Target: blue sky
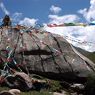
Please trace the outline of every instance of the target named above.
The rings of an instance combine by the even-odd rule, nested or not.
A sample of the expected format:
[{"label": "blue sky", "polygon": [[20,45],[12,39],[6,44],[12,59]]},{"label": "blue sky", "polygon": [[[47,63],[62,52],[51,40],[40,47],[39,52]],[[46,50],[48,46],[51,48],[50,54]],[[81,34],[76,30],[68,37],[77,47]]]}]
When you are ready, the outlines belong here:
[{"label": "blue sky", "polygon": [[[90,1],[88,0],[1,0],[1,1],[4,5],[6,9],[10,14],[10,16],[14,15],[17,11],[17,13],[21,13],[23,14],[19,16],[21,16],[20,19],[20,20],[26,18],[24,17],[38,19],[38,23],[47,23],[49,20],[48,15],[53,14],[50,10],[50,8],[53,4],[56,7],[60,7],[62,9],[58,15],[60,15],[61,17],[61,15],[76,14],[81,15],[76,12],[80,9],[88,8],[90,5]],[[2,10],[1,8],[0,10],[0,18],[2,18],[5,14]]]}]

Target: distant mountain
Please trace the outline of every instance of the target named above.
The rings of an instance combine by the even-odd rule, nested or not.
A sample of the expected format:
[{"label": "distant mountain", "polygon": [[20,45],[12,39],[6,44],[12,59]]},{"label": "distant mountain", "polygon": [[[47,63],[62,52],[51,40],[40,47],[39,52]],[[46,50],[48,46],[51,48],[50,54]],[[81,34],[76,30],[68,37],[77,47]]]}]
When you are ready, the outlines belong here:
[{"label": "distant mountain", "polygon": [[95,63],[95,52],[89,52],[77,47],[75,47],[79,52],[88,58]]}]

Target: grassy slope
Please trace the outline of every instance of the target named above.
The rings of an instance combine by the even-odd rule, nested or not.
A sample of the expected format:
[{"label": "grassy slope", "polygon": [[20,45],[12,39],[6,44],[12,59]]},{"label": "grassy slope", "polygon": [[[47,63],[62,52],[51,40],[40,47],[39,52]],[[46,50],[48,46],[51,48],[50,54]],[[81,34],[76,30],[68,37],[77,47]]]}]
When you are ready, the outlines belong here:
[{"label": "grassy slope", "polygon": [[75,47],[78,51],[88,58],[95,63],[95,52],[89,52],[79,48]]},{"label": "grassy slope", "polygon": [[[21,95],[52,95],[52,93],[50,93],[47,91],[30,91],[28,92],[21,92]],[[0,91],[8,90],[7,91],[10,89],[5,87],[0,87]]]},{"label": "grassy slope", "polygon": [[94,52],[92,53],[91,53],[88,55],[86,56],[95,63],[95,52]]}]

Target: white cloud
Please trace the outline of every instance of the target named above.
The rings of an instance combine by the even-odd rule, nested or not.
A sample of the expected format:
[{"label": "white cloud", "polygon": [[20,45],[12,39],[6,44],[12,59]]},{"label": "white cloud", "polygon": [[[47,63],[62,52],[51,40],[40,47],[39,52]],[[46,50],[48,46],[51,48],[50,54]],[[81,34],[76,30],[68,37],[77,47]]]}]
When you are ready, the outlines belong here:
[{"label": "white cloud", "polygon": [[[45,28],[44,26],[45,30],[46,30],[52,33],[58,34],[59,35],[63,37],[64,39],[67,35],[68,36],[67,40],[74,45],[74,46],[79,47],[86,50],[91,52],[95,51],[95,36],[94,38],[95,34],[95,26],[85,26],[87,27],[79,26],[75,26],[61,27],[53,27],[51,28],[46,26]],[[85,43],[86,42],[88,43]]]},{"label": "white cloud", "polygon": [[50,11],[56,14],[60,12],[62,9],[59,7],[52,5],[50,9]]},{"label": "white cloud", "polygon": [[[95,51],[95,36],[94,38],[95,32],[95,26],[85,26],[87,27],[79,26],[75,26],[71,27],[73,26],[65,27],[53,27],[51,28],[46,26],[45,29],[46,30],[52,33],[58,34],[64,37],[65,35],[65,37],[68,36],[68,41],[74,45],[75,46],[79,47],[88,51]],[[51,15],[47,16],[49,17],[49,24],[59,24],[68,23],[75,22],[75,23],[80,21],[80,20],[79,16],[78,16],[74,14],[64,15],[60,16],[56,14],[55,15]],[[84,18],[85,18],[87,22],[89,22],[93,20],[95,20],[95,0],[90,0],[90,5],[89,9],[87,8],[81,9],[77,12],[81,14],[82,14]]]},{"label": "white cloud", "polygon": [[25,17],[24,19],[19,22],[20,25],[24,25],[30,27],[30,26],[34,26],[38,20],[38,19],[31,18],[33,19]]},{"label": "white cloud", "polygon": [[2,2],[0,2],[0,6],[3,12],[7,15],[11,14],[10,13],[6,8]]},{"label": "white cloud", "polygon": [[0,22],[1,23],[3,19],[1,17]]},{"label": "white cloud", "polygon": [[16,12],[12,15],[12,21],[16,23],[18,23],[20,20],[22,16],[22,13]]},{"label": "white cloud", "polygon": [[79,17],[76,15],[72,15],[74,14],[70,15],[65,15],[61,16],[55,15],[50,15],[48,16],[50,20],[49,23],[60,24],[64,23],[77,22],[79,21]]},{"label": "white cloud", "polygon": [[81,9],[77,12],[81,14],[82,14],[85,19],[89,22],[93,21],[94,19],[95,21],[95,0],[90,0],[90,6],[88,10],[87,8]]}]

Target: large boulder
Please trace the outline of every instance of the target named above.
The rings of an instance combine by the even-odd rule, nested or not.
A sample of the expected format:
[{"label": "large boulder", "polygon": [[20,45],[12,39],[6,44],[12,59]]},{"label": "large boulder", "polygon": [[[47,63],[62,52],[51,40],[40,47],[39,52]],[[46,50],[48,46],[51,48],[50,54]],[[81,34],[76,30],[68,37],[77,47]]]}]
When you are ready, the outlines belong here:
[{"label": "large boulder", "polygon": [[[94,74],[95,70],[95,64],[87,58],[80,53],[70,44],[63,38],[57,35],[53,34],[50,33],[46,31],[42,31],[39,29],[29,28],[31,29],[24,27],[17,28],[19,27],[10,28],[12,27],[5,28],[7,27],[2,27],[0,30],[0,53],[2,57],[1,63],[3,64],[6,60],[6,58],[8,63],[11,68],[14,68],[13,64],[16,64],[17,68],[20,66],[20,69],[22,69],[29,73],[34,73],[45,76],[49,78],[61,80],[72,81],[84,82],[86,78],[89,74]],[[4,53],[3,53],[4,51],[2,50],[6,50],[8,52]],[[60,32],[59,30],[58,32]]]}]

